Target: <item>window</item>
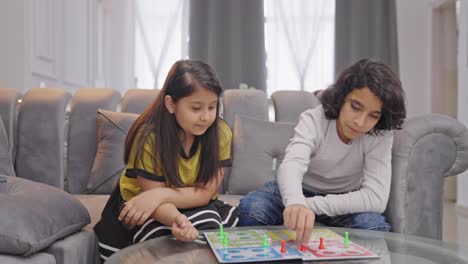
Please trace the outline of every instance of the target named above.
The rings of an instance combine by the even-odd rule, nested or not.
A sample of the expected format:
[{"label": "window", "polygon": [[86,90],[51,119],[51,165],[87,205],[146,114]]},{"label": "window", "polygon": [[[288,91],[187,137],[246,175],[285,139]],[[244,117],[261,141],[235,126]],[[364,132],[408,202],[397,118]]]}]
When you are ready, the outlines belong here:
[{"label": "window", "polygon": [[141,88],[162,88],[166,76],[170,68],[175,61],[188,57],[188,50],[187,46],[188,42],[188,16],[187,12],[188,0],[165,1],[163,0],[137,0],[135,3],[135,17],[136,21],[135,42],[135,69],[136,87]]},{"label": "window", "polygon": [[290,1],[264,0],[265,20],[265,36],[267,60],[267,84],[268,96],[278,90],[299,90],[312,91],[324,89],[333,83],[334,75],[334,28],[335,2],[328,0],[294,0]]},{"label": "window", "polygon": [[[335,2],[331,0],[264,0],[265,30],[265,45],[267,57],[267,87],[268,95],[278,90],[298,90],[313,91],[327,88],[334,80],[334,18]],[[170,66],[178,59],[188,58],[188,12],[189,0],[166,1],[162,0],[135,0],[136,29],[135,34],[135,70],[136,86],[140,88],[161,88]]]}]

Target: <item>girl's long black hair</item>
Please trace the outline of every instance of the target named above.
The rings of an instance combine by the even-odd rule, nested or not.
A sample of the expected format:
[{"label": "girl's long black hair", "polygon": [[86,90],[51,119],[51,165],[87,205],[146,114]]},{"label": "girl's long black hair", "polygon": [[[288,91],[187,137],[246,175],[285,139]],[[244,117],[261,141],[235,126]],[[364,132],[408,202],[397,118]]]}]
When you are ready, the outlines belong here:
[{"label": "girl's long black hair", "polygon": [[[143,164],[144,145],[150,143],[153,147],[153,171],[157,171],[156,168],[159,167],[170,185],[176,187],[182,187],[184,184],[179,174],[178,165],[178,161],[179,151],[182,147],[182,142],[179,136],[181,128],[177,122],[174,115],[169,112],[164,103],[166,94],[172,97],[173,103],[192,94],[197,89],[207,89],[215,93],[219,98],[222,92],[222,88],[220,83],[213,68],[207,64],[201,61],[191,60],[179,60],[171,68],[166,79],[163,87],[155,101],[149,106],[145,110],[137,119],[129,130],[125,143],[124,161],[126,165],[129,161],[132,148],[134,145],[135,149],[134,167],[138,164]],[[216,176],[220,166],[219,161],[219,137],[218,133],[219,111],[219,100],[218,100],[216,112],[216,119],[203,135],[199,136],[201,146],[200,165],[199,173],[194,185],[199,186],[209,182]]]}]

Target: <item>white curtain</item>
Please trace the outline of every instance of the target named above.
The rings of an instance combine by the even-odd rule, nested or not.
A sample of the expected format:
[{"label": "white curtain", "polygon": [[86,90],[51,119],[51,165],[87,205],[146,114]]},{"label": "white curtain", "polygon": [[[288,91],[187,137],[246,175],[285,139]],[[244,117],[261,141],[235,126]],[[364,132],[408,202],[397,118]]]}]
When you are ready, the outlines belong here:
[{"label": "white curtain", "polygon": [[135,72],[136,84],[138,88],[162,88],[164,81],[169,69],[175,61],[187,57],[188,34],[187,25],[188,0],[176,0],[172,1],[158,0],[135,0],[135,7],[136,28],[135,43]]},{"label": "white curtain", "polygon": [[324,89],[333,82],[334,62],[334,21],[335,1],[329,0],[265,0],[265,35],[267,58],[267,85],[269,95],[277,90],[299,90],[312,91]]}]

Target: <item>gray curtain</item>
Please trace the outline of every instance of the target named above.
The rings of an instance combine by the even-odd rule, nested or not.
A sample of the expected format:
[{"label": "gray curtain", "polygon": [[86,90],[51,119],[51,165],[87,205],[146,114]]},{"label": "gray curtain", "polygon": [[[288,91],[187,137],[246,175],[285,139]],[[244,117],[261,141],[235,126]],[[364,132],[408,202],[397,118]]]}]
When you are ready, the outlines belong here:
[{"label": "gray curtain", "polygon": [[398,75],[398,52],[396,10],[395,0],[336,0],[335,33],[335,74],[338,74],[347,66],[362,58],[373,58],[381,60],[392,68],[392,70]]},{"label": "gray curtain", "polygon": [[226,89],[239,88],[239,84],[243,83],[261,90],[266,90],[266,60],[264,40],[264,16],[262,0],[190,0],[189,43],[189,58],[194,59],[200,59],[205,61],[215,68],[224,88]]}]

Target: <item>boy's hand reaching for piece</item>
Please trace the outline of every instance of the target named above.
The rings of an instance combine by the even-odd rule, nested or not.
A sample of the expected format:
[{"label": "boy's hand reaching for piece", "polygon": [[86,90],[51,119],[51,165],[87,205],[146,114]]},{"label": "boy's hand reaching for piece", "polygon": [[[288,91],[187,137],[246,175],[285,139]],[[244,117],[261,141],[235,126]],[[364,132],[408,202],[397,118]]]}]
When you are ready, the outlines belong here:
[{"label": "boy's hand reaching for piece", "polygon": [[298,204],[294,204],[286,207],[284,211],[283,210],[284,225],[290,229],[296,231],[296,239],[298,246],[308,243],[311,235],[312,230],[314,226],[315,216],[314,212],[303,205]]},{"label": "boy's hand reaching for piece", "polygon": [[177,240],[184,241],[192,241],[196,239],[198,237],[199,233],[198,231],[187,218],[184,214],[179,214],[175,219],[172,225],[172,233]]}]

